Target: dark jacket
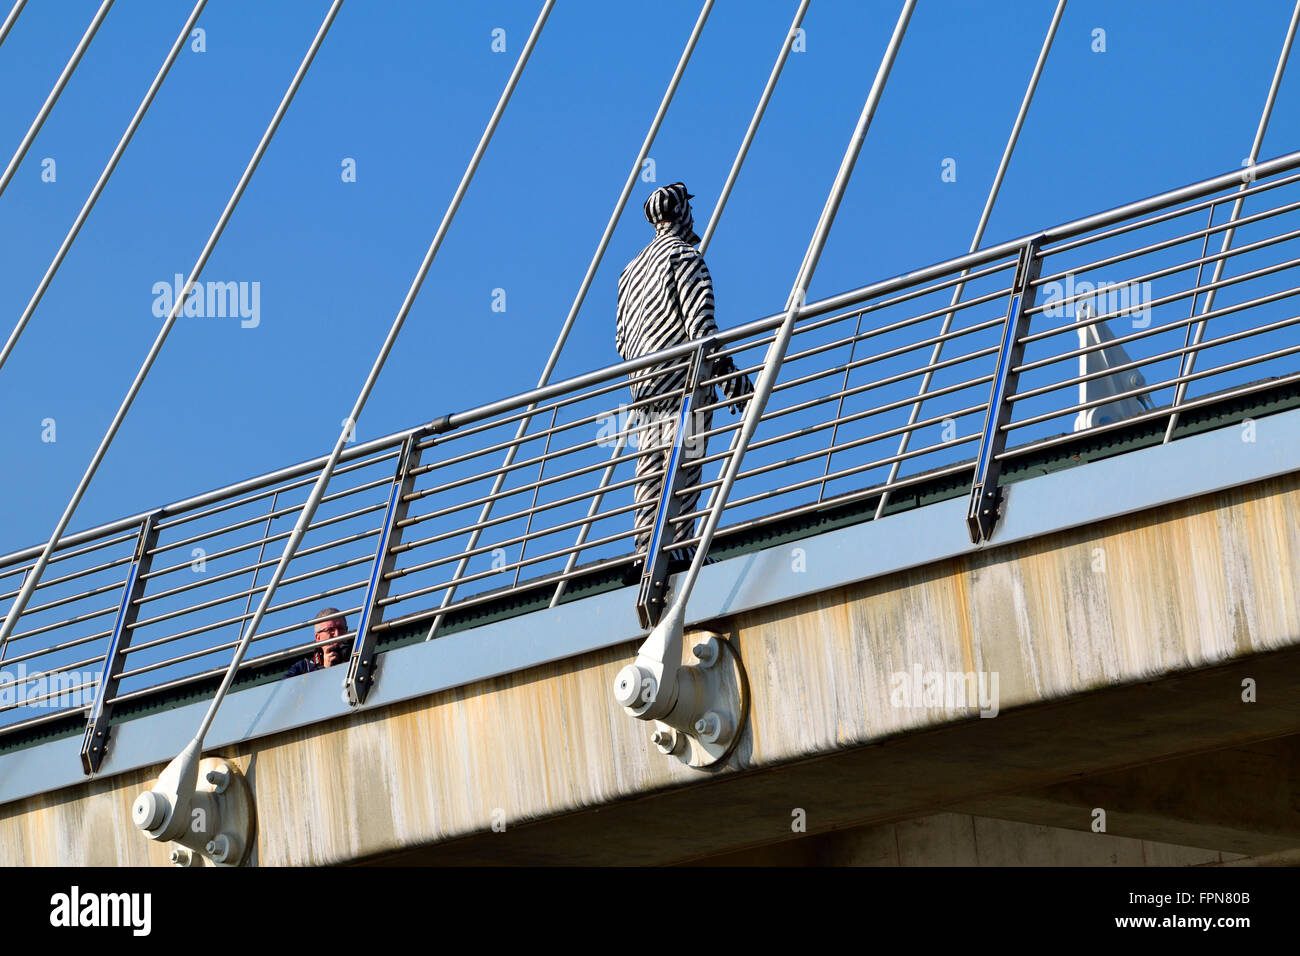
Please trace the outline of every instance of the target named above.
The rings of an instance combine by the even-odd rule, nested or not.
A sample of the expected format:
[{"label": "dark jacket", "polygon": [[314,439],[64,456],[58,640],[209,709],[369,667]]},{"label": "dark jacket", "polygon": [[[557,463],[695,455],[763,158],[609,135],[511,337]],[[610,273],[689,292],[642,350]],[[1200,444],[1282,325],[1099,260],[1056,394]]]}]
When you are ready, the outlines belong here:
[{"label": "dark jacket", "polygon": [[286,672],[285,677],[291,677],[312,672],[323,668],[323,664],[319,662],[316,654],[299,660]]}]

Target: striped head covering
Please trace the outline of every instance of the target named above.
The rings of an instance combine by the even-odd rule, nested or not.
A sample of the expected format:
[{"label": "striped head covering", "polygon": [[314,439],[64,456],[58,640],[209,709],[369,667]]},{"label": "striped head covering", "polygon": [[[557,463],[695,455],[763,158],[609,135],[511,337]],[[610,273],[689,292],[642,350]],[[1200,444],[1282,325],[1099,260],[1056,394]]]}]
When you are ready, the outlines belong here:
[{"label": "striped head covering", "polygon": [[684,183],[678,182],[657,189],[650,194],[643,207],[647,221],[655,225],[657,229],[661,223],[668,223],[674,232],[690,243],[694,244],[700,242],[699,237],[693,232],[693,217],[689,200],[695,197],[687,191]]}]

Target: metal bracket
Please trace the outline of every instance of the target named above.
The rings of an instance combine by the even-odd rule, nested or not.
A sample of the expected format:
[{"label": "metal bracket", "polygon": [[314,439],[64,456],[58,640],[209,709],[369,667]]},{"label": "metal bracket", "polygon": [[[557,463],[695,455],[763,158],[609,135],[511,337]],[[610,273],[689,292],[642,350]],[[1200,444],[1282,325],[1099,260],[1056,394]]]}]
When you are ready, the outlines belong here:
[{"label": "metal bracket", "polygon": [[695,352],[684,388],[682,405],[665,474],[662,479],[662,490],[651,539],[646,553],[637,604],[638,616],[642,627],[648,630],[658,623],[663,613],[667,591],[669,558],[663,542],[672,534],[673,523],[680,511],[680,496],[683,470],[680,465],[684,454],[684,439],[696,440],[691,426],[694,409],[702,404],[701,383],[709,377],[714,363],[711,355],[713,339],[706,339]]},{"label": "metal bracket", "polygon": [[402,531],[400,523],[406,516],[408,508],[407,496],[412,493],[415,477],[412,473],[419,463],[418,433],[406,437],[400,454],[372,566],[372,571],[357,627],[345,685],[346,698],[350,706],[358,706],[364,702],[373,684],[376,665],[374,626],[382,620],[383,608],[379,602],[387,595],[388,581],[386,577],[394,568],[396,557],[394,549],[400,542]]},{"label": "metal bracket", "polygon": [[983,432],[976,461],[976,469],[968,506],[967,523],[972,542],[978,544],[989,539],[1000,513],[1002,498],[1000,485],[1001,463],[997,457],[1005,449],[1006,435],[1004,427],[1010,421],[1012,409],[1006,398],[1015,391],[1019,377],[1014,368],[1021,363],[1024,351],[1023,339],[1029,324],[1028,310],[1032,308],[1036,292],[1034,285],[1042,265],[1038,252],[1043,236],[1029,240],[1021,250],[1017,265]]},{"label": "metal bracket", "polygon": [[255,806],[248,781],[233,760],[201,757],[201,743],[196,737],[164,770],[152,789],[140,793],[132,807],[133,824],[154,841],[175,843],[168,855],[175,866],[239,866],[252,848],[256,822]]},{"label": "metal bracket", "polygon": [[122,658],[131,641],[131,632],[138,614],[138,600],[142,596],[146,582],[142,579],[150,564],[149,552],[157,542],[156,520],[162,512],[156,511],[143,518],[134,554],[123,586],[121,600],[105,656],[103,673],[96,691],[95,700],[88,715],[80,755],[84,772],[89,775],[98,771],[106,754],[110,734],[111,700],[117,692],[122,665]]},{"label": "metal bracket", "polygon": [[[692,768],[703,769],[724,762],[734,749],[748,720],[749,692],[745,670],[734,645],[717,633],[700,632],[676,644],[677,657],[666,662],[665,677],[672,677],[659,686],[634,664],[623,668],[615,682],[615,697],[629,715],[654,724],[651,741],[663,755],[675,757]],[[648,699],[669,686],[671,690],[672,706],[655,708],[656,701]],[[658,716],[649,716],[652,709]]]}]

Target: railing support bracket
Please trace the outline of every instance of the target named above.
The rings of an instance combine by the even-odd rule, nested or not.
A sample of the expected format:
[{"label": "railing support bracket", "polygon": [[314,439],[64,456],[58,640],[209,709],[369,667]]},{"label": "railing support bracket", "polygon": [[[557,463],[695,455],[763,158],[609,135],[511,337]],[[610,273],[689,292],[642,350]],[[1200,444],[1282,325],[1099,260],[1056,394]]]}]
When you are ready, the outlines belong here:
[{"label": "railing support bracket", "polygon": [[384,607],[380,602],[388,593],[388,576],[395,567],[396,555],[394,550],[401,541],[402,521],[406,518],[408,507],[407,497],[413,490],[416,477],[410,473],[418,466],[420,459],[419,432],[407,437],[399,456],[367,589],[345,680],[345,698],[350,706],[361,706],[374,684],[377,667],[375,625],[382,620]]},{"label": "railing support bracket", "polygon": [[88,776],[98,771],[107,753],[111,728],[112,699],[116,696],[125,653],[131,642],[132,632],[139,609],[138,601],[143,594],[146,583],[144,577],[149,568],[151,552],[157,541],[158,534],[155,524],[161,512],[153,512],[143,519],[137,539],[136,548],[124,585],[117,615],[105,655],[104,666],[94,702],[88,715],[81,751],[83,770]]},{"label": "railing support bracket", "polygon": [[669,550],[675,534],[675,522],[681,510],[679,493],[684,487],[683,457],[699,458],[703,453],[695,424],[696,409],[707,399],[700,384],[709,378],[713,364],[710,354],[715,348],[712,338],[702,340],[693,357],[684,390],[683,401],[674,425],[673,442],[669,453],[655,522],[645,556],[641,583],[637,601],[638,616],[642,627],[648,630],[657,624],[663,612],[668,588]]},{"label": "railing support bracket", "polygon": [[1014,280],[987,411],[985,425],[976,460],[976,468],[968,505],[967,524],[972,543],[980,544],[989,540],[1000,514],[1003,494],[1000,484],[1002,465],[999,457],[1005,449],[1007,434],[1004,428],[1011,420],[1012,408],[1006,397],[1015,393],[1019,376],[1014,370],[1021,363],[1024,353],[1023,338],[1027,332],[1036,291],[1034,284],[1042,267],[1038,252],[1043,236],[1028,240],[1021,249]]}]

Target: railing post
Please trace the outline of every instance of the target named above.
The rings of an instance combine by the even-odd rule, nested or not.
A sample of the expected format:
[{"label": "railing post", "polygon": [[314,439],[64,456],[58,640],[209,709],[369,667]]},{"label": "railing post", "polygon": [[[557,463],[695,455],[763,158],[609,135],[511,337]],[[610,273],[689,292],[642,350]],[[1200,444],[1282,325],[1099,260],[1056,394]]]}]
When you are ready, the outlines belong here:
[{"label": "railing post", "polygon": [[345,685],[348,702],[352,706],[363,704],[373,683],[376,666],[374,626],[382,620],[383,609],[378,602],[388,595],[388,582],[386,576],[392,571],[396,560],[395,548],[400,542],[402,531],[400,523],[406,516],[408,508],[407,496],[413,491],[415,476],[411,473],[419,464],[419,434],[411,434],[404,442],[393,481],[366,593],[357,627]]},{"label": "railing post", "polygon": [[150,564],[150,553],[157,540],[156,520],[162,512],[156,510],[142,520],[133,559],[123,586],[121,600],[105,656],[103,673],[96,691],[96,698],[88,716],[81,751],[83,770],[87,775],[95,773],[100,768],[108,746],[112,700],[117,692],[124,654],[129,646],[138,610],[138,601],[147,585],[144,576]]},{"label": "railing post", "polygon": [[553,411],[544,446],[538,471],[538,476],[528,514],[523,538],[521,542],[519,560],[512,587],[517,586],[522,573],[528,540],[536,510],[552,439],[554,435],[559,408],[558,403]]},{"label": "railing post", "polygon": [[818,502],[823,500],[826,485],[835,449],[840,421],[842,414],[856,350],[856,346],[860,338],[861,323],[866,312],[859,312],[849,355],[844,370],[844,375],[836,410],[833,428],[827,448],[826,461],[824,469],[823,479],[819,487]]},{"label": "railing post", "polygon": [[1023,337],[1027,333],[1029,321],[1028,310],[1033,307],[1036,291],[1034,285],[1042,265],[1038,253],[1042,237],[1036,237],[1021,247],[993,383],[968,506],[967,523],[972,542],[978,544],[990,537],[999,515],[1002,495],[1000,484],[1001,464],[997,457],[1005,449],[1006,433],[1003,428],[1010,421],[1012,410],[1007,398],[1016,388],[1019,376],[1013,369],[1021,363],[1024,351]]},{"label": "railing post", "polygon": [[556,607],[560,602],[567,588],[568,575],[576,565],[592,524],[598,514],[607,488],[617,467],[617,460],[626,446],[629,432],[625,429],[620,432],[611,457],[611,462],[607,465],[588,511],[585,521],[581,527],[575,541],[574,549],[570,553],[563,572],[566,576],[559,580],[549,604],[550,609]]},{"label": "railing post", "polygon": [[713,339],[703,341],[694,354],[683,392],[682,406],[677,421],[670,454],[662,480],[660,500],[650,541],[645,557],[637,607],[642,627],[649,629],[657,623],[664,609],[669,565],[668,552],[664,545],[665,538],[673,538],[673,524],[680,511],[679,491],[682,487],[684,440],[688,435],[692,443],[698,440],[691,422],[694,411],[703,401],[701,383],[709,378],[713,362],[711,355]]}]

